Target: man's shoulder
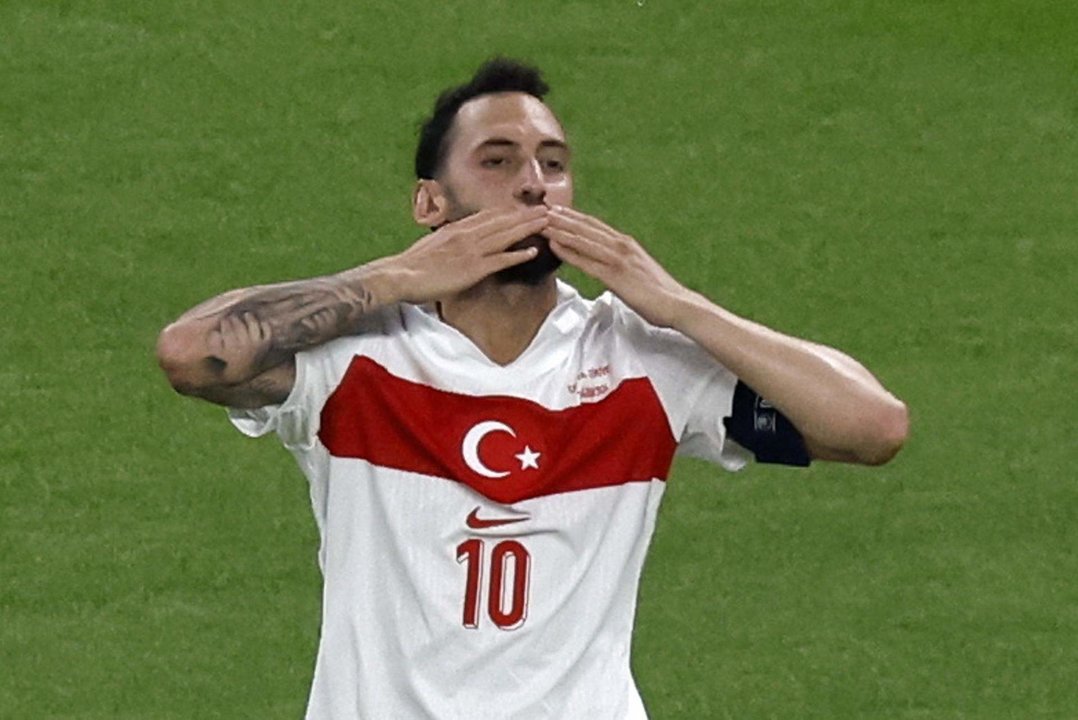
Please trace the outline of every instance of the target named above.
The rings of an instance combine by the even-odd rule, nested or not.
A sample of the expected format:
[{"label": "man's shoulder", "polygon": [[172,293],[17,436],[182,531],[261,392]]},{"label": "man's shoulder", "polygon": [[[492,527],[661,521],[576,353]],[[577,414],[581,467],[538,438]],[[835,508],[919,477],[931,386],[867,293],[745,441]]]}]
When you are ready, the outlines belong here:
[{"label": "man's shoulder", "polygon": [[560,315],[570,314],[585,320],[595,322],[610,321],[614,319],[616,315],[628,309],[611,291],[606,290],[594,298],[588,298],[581,294],[579,290],[564,280],[558,279],[558,299],[554,311],[555,318]]},{"label": "man's shoulder", "polygon": [[607,336],[637,357],[649,358],[662,363],[688,363],[699,369],[707,369],[717,362],[693,340],[677,330],[652,324],[610,291],[605,291],[593,300],[585,301],[587,316],[586,323],[596,337]]},{"label": "man's shoulder", "polygon": [[577,307],[590,323],[620,335],[655,342],[671,342],[680,343],[688,339],[685,336],[674,330],[657,326],[650,323],[612,292],[607,289],[591,301],[581,297]]}]

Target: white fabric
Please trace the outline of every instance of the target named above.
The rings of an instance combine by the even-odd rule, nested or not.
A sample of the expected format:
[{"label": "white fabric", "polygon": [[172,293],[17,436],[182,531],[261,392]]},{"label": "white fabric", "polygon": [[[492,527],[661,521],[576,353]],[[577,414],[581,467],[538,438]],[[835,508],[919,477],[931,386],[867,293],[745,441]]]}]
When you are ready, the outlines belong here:
[{"label": "white fabric", "polygon": [[[559,282],[559,302],[526,352],[509,366],[494,365],[469,340],[425,308],[402,304],[371,319],[363,332],[298,355],[295,389],[281,406],[229,413],[235,426],[250,437],[276,432],[309,479],[312,505],[322,541],[318,557],[324,577],[322,633],[307,716],[310,720],[459,719],[643,720],[647,716],[630,672],[629,654],[638,583],[665,484],[660,478],[542,496],[507,505],[495,504],[464,483],[372,464],[360,458],[332,457],[318,436],[322,409],[356,356],[368,358],[401,379],[461,395],[521,397],[554,411],[599,401],[626,379],[646,378],[654,389],[679,450],[738,470],[750,456],[725,437],[722,417],[729,415],[736,378],[695,344],[676,332],[653,328],[609,293],[591,302]],[[529,558],[526,616],[514,630],[497,628],[488,611],[493,550],[506,540],[521,544]],[[468,569],[473,561],[483,570],[477,627],[464,627],[461,615]],[[478,506],[486,517],[527,517],[529,521],[488,530],[469,530],[463,519]],[[464,543],[482,541],[478,561],[461,556]],[[504,560],[503,588],[511,586],[520,568]]]}]

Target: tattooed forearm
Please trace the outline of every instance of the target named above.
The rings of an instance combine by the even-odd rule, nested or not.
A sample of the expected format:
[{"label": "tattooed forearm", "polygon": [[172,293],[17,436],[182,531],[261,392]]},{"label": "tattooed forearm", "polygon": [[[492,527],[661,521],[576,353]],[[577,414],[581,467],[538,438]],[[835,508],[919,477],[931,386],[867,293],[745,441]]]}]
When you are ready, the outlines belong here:
[{"label": "tattooed forearm", "polygon": [[284,401],[295,382],[295,353],[361,330],[361,319],[387,304],[399,302],[393,276],[377,261],[333,275],[307,280],[232,290],[197,305],[161,331],[156,346],[157,358],[170,383],[178,392],[232,407],[255,407]]},{"label": "tattooed forearm", "polygon": [[271,404],[279,404],[287,398],[291,390],[294,377],[294,360],[285,362],[245,382],[229,385],[208,385],[192,389],[191,394],[213,402],[235,408],[256,408]]},{"label": "tattooed forearm", "polygon": [[245,382],[290,359],[296,353],[344,335],[355,328],[359,320],[374,309],[373,295],[357,280],[345,281],[340,275],[255,289],[242,294],[226,305],[206,308],[199,319],[211,322],[207,339],[206,369],[225,384]]}]

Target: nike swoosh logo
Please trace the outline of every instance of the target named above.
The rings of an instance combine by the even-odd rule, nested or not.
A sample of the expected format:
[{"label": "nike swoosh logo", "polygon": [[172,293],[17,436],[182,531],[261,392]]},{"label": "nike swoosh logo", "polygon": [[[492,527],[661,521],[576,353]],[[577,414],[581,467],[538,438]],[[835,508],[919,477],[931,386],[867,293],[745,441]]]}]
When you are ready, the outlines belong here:
[{"label": "nike swoosh logo", "polygon": [[528,516],[516,518],[492,519],[479,518],[478,515],[480,508],[476,507],[466,518],[466,526],[472,529],[486,529],[522,522],[531,518]]}]

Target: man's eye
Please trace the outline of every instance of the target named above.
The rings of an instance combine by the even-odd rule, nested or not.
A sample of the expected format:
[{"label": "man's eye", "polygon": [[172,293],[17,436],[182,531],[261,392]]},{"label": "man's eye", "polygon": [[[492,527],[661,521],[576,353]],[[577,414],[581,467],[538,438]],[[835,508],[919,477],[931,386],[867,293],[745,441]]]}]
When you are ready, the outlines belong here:
[{"label": "man's eye", "polygon": [[486,158],[481,161],[481,166],[491,168],[498,167],[502,165],[506,162],[505,158],[501,157],[493,157],[489,158]]},{"label": "man's eye", "polygon": [[549,170],[558,171],[564,171],[564,163],[559,160],[547,160],[545,163],[545,167]]}]

